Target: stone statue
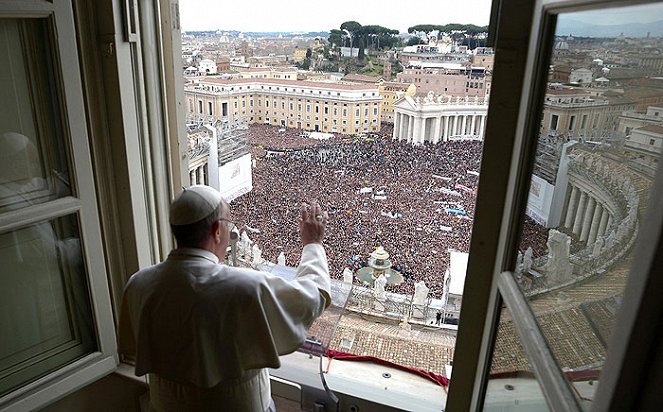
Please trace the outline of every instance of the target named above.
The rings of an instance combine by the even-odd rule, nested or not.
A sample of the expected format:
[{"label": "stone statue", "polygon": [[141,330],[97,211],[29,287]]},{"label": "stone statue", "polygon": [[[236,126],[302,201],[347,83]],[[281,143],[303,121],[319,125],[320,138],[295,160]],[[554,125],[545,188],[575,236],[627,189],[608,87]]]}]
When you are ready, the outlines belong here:
[{"label": "stone statue", "polygon": [[257,244],[253,244],[252,251],[252,264],[260,264],[262,261],[262,256],[261,258],[262,252],[260,248],[259,248]]},{"label": "stone statue", "polygon": [[461,98],[462,97],[458,96],[456,98],[456,103],[460,103],[461,102]]},{"label": "stone statue", "polygon": [[246,232],[247,231],[243,231],[240,238],[241,240],[241,254],[245,257],[249,256],[250,246],[251,248],[251,243],[252,243]]},{"label": "stone statue", "polygon": [[279,265],[286,266],[286,258],[284,252],[282,252],[278,255],[277,260],[277,264]]},{"label": "stone statue", "polygon": [[452,96],[450,95],[448,95],[448,98],[447,103],[451,103],[452,101]]},{"label": "stone statue", "polygon": [[426,286],[424,280],[419,282],[415,283],[415,290],[413,300],[413,304],[418,305],[422,305],[422,306],[426,304],[426,300],[430,289]]},{"label": "stone statue", "polygon": [[353,275],[352,271],[348,268],[346,267],[343,271],[343,281],[346,283],[352,284],[353,282]]},{"label": "stone statue", "polygon": [[387,281],[384,275],[385,274],[380,274],[380,275],[374,282],[374,286],[373,291],[374,295],[377,300],[382,301],[386,300],[386,295],[385,286]]},{"label": "stone statue", "polygon": [[572,267],[569,260],[570,252],[570,246],[571,240],[569,236],[552,228],[549,232],[547,244],[548,250],[548,259],[543,268],[549,278],[554,281],[560,283],[570,280],[572,272]]},{"label": "stone statue", "polygon": [[426,96],[424,100],[424,103],[432,103],[434,100],[434,95],[433,91],[429,91]]},{"label": "stone statue", "polygon": [[522,275],[523,271],[523,256],[522,252],[518,251],[516,264],[515,269],[516,275]]},{"label": "stone statue", "polygon": [[596,258],[597,257],[599,256],[604,245],[604,241],[603,237],[598,237],[595,242],[593,246],[592,253],[592,257]]},{"label": "stone statue", "polygon": [[399,325],[401,329],[405,330],[406,331],[411,331],[411,326],[409,322],[409,318],[407,314],[404,314],[402,320]]},{"label": "stone statue", "polygon": [[522,272],[525,274],[529,273],[532,267],[533,263],[533,251],[532,247],[528,247],[523,257]]}]

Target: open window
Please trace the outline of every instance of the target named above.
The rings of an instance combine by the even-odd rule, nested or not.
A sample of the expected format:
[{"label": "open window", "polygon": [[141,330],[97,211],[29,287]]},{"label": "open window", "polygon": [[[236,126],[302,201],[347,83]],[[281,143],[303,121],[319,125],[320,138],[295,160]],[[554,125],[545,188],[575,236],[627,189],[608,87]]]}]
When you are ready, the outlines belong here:
[{"label": "open window", "polygon": [[[628,141],[619,127],[619,114],[625,122],[638,115],[645,130],[655,130],[645,123],[647,99],[641,98],[642,84],[608,72],[613,71],[639,72],[638,77],[654,88],[657,80],[642,74],[648,71],[649,42],[661,47],[661,39],[637,28],[663,16],[663,2],[539,1],[523,8],[506,1],[496,5],[496,61],[469,266],[452,380],[447,408],[463,410],[643,410],[654,406],[658,395],[647,394],[653,383],[644,376],[661,376],[653,365],[660,351],[661,337],[650,328],[661,319],[661,302],[651,298],[651,287],[659,286],[663,177],[652,158],[644,158],[644,147]],[[589,79],[559,81],[556,77],[568,63],[586,67],[594,75]],[[628,65],[614,62],[610,56],[625,55],[636,44],[643,46],[640,58]],[[535,219],[547,228],[545,235],[523,231],[525,219]],[[578,119],[600,118],[589,128],[585,120],[577,129]],[[528,40],[513,28],[530,27]]]}]

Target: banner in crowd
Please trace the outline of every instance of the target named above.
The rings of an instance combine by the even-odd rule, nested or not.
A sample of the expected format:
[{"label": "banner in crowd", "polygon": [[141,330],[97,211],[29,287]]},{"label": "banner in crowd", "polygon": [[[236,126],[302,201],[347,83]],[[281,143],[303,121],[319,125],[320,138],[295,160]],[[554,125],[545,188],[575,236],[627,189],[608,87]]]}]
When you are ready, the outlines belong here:
[{"label": "banner in crowd", "polygon": [[475,193],[474,189],[458,183],[457,183],[453,186],[457,189],[464,191],[468,193],[473,194]]},{"label": "banner in crowd", "polygon": [[447,188],[439,188],[441,189],[436,189],[447,195],[457,196],[458,197],[462,196],[461,193]]}]

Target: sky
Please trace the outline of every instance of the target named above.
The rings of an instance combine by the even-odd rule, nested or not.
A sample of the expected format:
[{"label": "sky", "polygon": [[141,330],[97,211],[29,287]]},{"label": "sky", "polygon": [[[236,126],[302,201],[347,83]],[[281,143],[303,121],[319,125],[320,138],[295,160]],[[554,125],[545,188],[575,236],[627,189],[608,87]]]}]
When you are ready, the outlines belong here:
[{"label": "sky", "polygon": [[619,24],[642,23],[649,23],[663,20],[663,6],[659,3],[653,4],[624,7],[620,7],[581,12],[570,13],[565,17],[581,22],[597,25],[610,25]]},{"label": "sky", "polygon": [[419,24],[445,24],[452,23],[473,24],[481,26],[489,25],[491,0],[429,0],[421,2],[410,2],[405,0],[271,0],[180,0],[180,18],[181,26],[184,31],[204,30],[236,30],[248,32],[273,31],[327,31],[338,28],[345,21],[354,20],[363,25],[379,25],[406,33],[407,28]]}]

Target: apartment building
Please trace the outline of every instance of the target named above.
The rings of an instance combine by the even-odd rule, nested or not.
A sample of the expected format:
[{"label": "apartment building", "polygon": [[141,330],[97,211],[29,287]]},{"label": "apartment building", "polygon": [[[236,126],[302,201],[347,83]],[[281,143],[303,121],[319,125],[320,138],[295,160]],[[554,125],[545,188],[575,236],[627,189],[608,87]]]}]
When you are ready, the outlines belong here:
[{"label": "apartment building", "polygon": [[394,116],[395,109],[394,104],[400,97],[405,96],[414,97],[418,88],[414,84],[410,84],[397,82],[389,82],[385,81],[378,84],[378,88],[382,101],[382,112],[381,122],[388,123],[394,123],[395,114]]},{"label": "apartment building", "polygon": [[455,97],[475,97],[484,98],[489,95],[492,81],[492,77],[485,67],[476,67],[455,63],[442,63],[413,62],[396,76],[396,81],[403,83],[413,83],[417,88],[417,94],[424,95],[431,91],[436,94]]},{"label": "apartment building", "polygon": [[351,134],[376,131],[380,128],[381,110],[381,99],[377,86],[368,84],[326,83],[279,79],[225,79],[207,78],[185,86],[186,113],[188,117],[198,119],[204,117],[210,120],[244,121],[253,124],[257,123],[315,131]]},{"label": "apartment building", "polygon": [[585,136],[588,130],[598,130],[617,131],[619,116],[625,111],[634,109],[635,105],[630,99],[626,99],[621,96],[609,96],[592,94],[588,89],[568,87],[554,87],[546,91],[541,129],[549,131],[556,134],[567,133],[570,138]]}]

